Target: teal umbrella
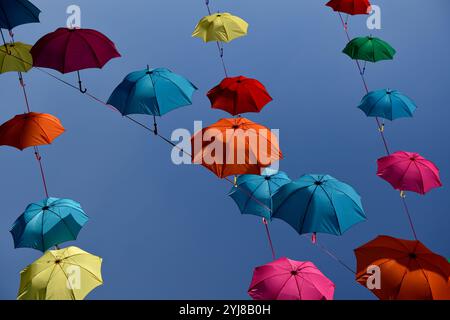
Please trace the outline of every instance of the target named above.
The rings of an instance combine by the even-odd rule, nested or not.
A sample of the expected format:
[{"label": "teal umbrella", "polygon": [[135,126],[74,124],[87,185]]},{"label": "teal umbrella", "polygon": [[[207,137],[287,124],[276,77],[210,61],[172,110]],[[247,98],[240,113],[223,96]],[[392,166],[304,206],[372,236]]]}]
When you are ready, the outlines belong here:
[{"label": "teal umbrella", "polygon": [[368,117],[378,117],[390,120],[406,117],[412,117],[417,107],[411,99],[396,90],[383,89],[368,93],[362,100],[358,108],[362,110]]},{"label": "teal umbrella", "polygon": [[351,227],[356,224],[366,219],[360,197],[356,191],[350,186],[328,175],[321,175],[309,174],[303,176],[298,180],[282,186],[273,196],[273,208],[272,217],[282,219],[293,227],[299,234],[312,233],[325,233],[337,235],[341,235]]},{"label": "teal umbrella", "polygon": [[229,195],[237,204],[242,214],[249,214],[263,217],[267,220],[271,220],[272,200],[272,195],[282,186],[290,182],[291,181],[285,172],[272,172],[267,169],[266,168],[262,175],[242,175],[238,177],[236,186],[232,188]]},{"label": "teal umbrella", "polygon": [[13,237],[15,248],[32,248],[44,252],[50,248],[59,244],[76,239],[79,232],[88,220],[87,216],[81,208],[80,204],[72,200],[68,199],[48,198],[36,203],[29,204],[25,211],[15,222],[10,232]]}]

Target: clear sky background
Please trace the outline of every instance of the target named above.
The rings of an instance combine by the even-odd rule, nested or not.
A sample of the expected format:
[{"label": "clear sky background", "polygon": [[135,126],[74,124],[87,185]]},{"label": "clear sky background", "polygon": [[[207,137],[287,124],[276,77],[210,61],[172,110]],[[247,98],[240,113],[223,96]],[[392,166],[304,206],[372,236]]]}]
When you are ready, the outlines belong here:
[{"label": "clear sky background", "polygon": [[[51,196],[78,200],[91,219],[72,244],[104,258],[103,270],[104,284],[89,295],[88,299],[246,299],[253,268],[272,259],[260,218],[242,215],[227,194],[231,186],[200,166],[176,166],[171,163],[169,146],[110,110],[33,69],[25,77],[33,110],[52,114],[60,118],[67,130],[53,145],[41,148]],[[376,159],[385,154],[374,122],[356,108],[364,93],[354,62],[342,53],[346,40],[337,15],[320,0],[249,0],[235,1],[212,0],[212,10],[228,11],[245,19],[250,24],[249,35],[225,46],[225,57],[231,74],[256,78],[265,84],[275,100],[259,114],[249,114],[248,118],[273,128],[279,128],[281,147],[285,157],[280,168],[295,179],[306,173],[327,173],[352,185],[362,195],[368,221],[356,226],[341,237],[319,235],[319,239],[349,265],[355,266],[353,249],[382,234],[408,239],[412,236],[397,192],[376,176]],[[414,117],[387,124],[386,133],[393,150],[417,151],[438,165],[445,186],[424,196],[410,194],[408,199],[419,237],[431,250],[450,257],[449,204],[450,153],[448,145],[450,112],[448,94],[450,79],[449,2],[445,0],[424,1],[414,0],[376,0],[382,9],[382,30],[372,32],[392,44],[399,51],[394,61],[368,66],[367,77],[371,89],[391,88],[401,90],[420,106]],[[202,120],[207,125],[227,116],[223,111],[210,109],[205,93],[224,77],[215,46],[190,36],[198,20],[207,13],[203,0],[95,0],[34,0],[42,11],[41,24],[20,26],[16,30],[16,40],[33,44],[43,35],[65,25],[67,5],[78,4],[82,10],[82,26],[102,31],[115,42],[123,57],[112,61],[102,70],[90,70],[82,72],[88,90],[105,100],[127,73],[150,66],[165,67],[188,78],[199,87],[192,106],[172,112],[160,120],[161,133],[168,136],[176,128],[193,129],[193,120]],[[43,199],[43,190],[37,166],[31,150],[21,152],[3,146],[0,150],[0,185],[2,204],[0,215],[0,299],[15,299],[19,285],[19,271],[40,256],[39,252],[28,249],[14,250],[9,228],[29,203]],[[354,281],[354,276],[282,221],[274,220],[271,229],[277,255],[314,262],[336,285],[336,299],[373,299],[374,295]],[[4,122],[25,109],[16,74],[0,75],[0,121]],[[369,35],[364,16],[349,20],[352,36]],[[63,78],[76,84],[76,74],[67,74]],[[139,118],[151,124],[151,117]]]}]

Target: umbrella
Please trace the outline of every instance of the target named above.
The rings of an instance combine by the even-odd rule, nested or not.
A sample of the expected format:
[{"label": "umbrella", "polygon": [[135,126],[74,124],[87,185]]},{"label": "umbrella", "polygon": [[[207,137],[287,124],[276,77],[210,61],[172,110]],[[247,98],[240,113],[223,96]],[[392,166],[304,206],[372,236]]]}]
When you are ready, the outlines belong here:
[{"label": "umbrella", "polygon": [[59,119],[49,114],[31,112],[26,114],[17,115],[13,118],[0,126],[0,145],[5,145],[14,147],[20,150],[33,146],[46,145],[50,144],[65,131]]},{"label": "umbrella", "polygon": [[334,283],[321,273],[319,269],[311,262],[304,262],[291,260],[287,258],[281,258],[263,266],[255,268],[252,281],[248,293],[255,300],[333,300],[335,287]]},{"label": "umbrella", "polygon": [[370,281],[370,277],[373,273],[369,271],[375,267],[379,267],[379,281],[378,286],[371,290],[377,297],[383,300],[450,300],[450,265],[445,258],[434,253],[427,248],[419,241],[412,241],[399,239],[388,236],[379,236],[366,244],[354,250],[357,261],[357,269],[356,280],[362,285],[366,287]]},{"label": "umbrella", "polygon": [[0,28],[11,30],[17,26],[24,24],[31,23],[39,23],[39,18],[40,10],[36,7],[30,2],[26,0],[0,0]]},{"label": "umbrella", "polygon": [[100,32],[90,29],[82,29],[58,28],[57,30],[46,35],[39,39],[31,50],[34,66],[54,69],[64,74],[77,71],[79,81],[80,91],[85,92],[82,88],[79,72],[80,70],[92,68],[101,68],[110,60],[121,56],[113,42]]},{"label": "umbrella", "polygon": [[236,115],[248,112],[260,112],[265,105],[269,103],[272,99],[263,84],[257,80],[248,78],[243,76],[226,78],[218,85],[209,91],[207,95],[211,103],[213,109],[221,109],[233,115]]},{"label": "umbrella", "polygon": [[358,108],[362,110],[368,117],[378,117],[390,120],[393,120],[404,117],[412,117],[417,107],[411,99],[396,90],[383,89],[368,93],[362,100]]},{"label": "umbrella", "polygon": [[369,1],[367,0],[331,0],[325,5],[331,7],[334,11],[346,13],[351,15],[368,14],[370,13],[371,9],[371,5]]},{"label": "umbrella", "polygon": [[411,191],[421,194],[425,194],[433,188],[441,187],[442,185],[439,175],[439,170],[434,163],[422,157],[420,154],[411,152],[399,151],[377,160],[378,168],[377,175],[391,184],[396,190],[405,191]]},{"label": "umbrella", "polygon": [[41,257],[33,263],[20,272],[20,287],[17,299],[20,300],[82,300],[96,287],[103,284],[101,273],[101,268],[102,258],[90,254],[76,247],[70,247],[58,250],[49,250]]},{"label": "umbrella", "polygon": [[360,197],[356,191],[350,186],[328,175],[321,175],[309,174],[303,176],[298,180],[285,185],[276,192],[273,197],[273,208],[272,217],[281,219],[288,223],[300,234],[320,232],[337,235],[341,235],[355,224],[366,220]]},{"label": "umbrella", "polygon": [[192,35],[194,37],[200,38],[205,42],[216,41],[225,42],[229,42],[235,39],[246,35],[248,30],[248,23],[239,17],[231,15],[230,13],[218,13],[203,17],[198,23]]},{"label": "umbrella", "polygon": [[32,57],[30,53],[31,45],[25,44],[20,42],[16,42],[16,43],[4,45],[0,47],[0,73],[13,72],[26,72],[30,70],[33,66],[33,62]]},{"label": "umbrella", "polygon": [[290,182],[291,181],[285,172],[270,172],[269,167],[260,175],[242,175],[238,177],[235,187],[232,188],[229,195],[237,204],[242,214],[250,214],[263,217],[267,220],[271,220],[271,212],[267,209],[272,209],[272,195],[282,186]]},{"label": "umbrella", "polygon": [[10,232],[13,236],[15,248],[33,248],[44,252],[53,246],[61,244],[67,241],[76,240],[78,233],[88,220],[87,216],[81,208],[80,204],[70,199],[66,199],[48,198],[36,203],[29,204],[25,211],[15,222]]},{"label": "umbrella", "polygon": [[347,54],[349,57],[355,60],[361,60],[371,62],[377,62],[383,60],[392,60],[397,51],[393,48],[386,42],[376,37],[369,36],[367,37],[359,37],[354,39],[350,41],[344,49],[343,53]]},{"label": "umbrella", "polygon": [[192,99],[193,93],[198,89],[189,80],[164,68],[148,69],[130,73],[113,92],[108,101],[108,103],[120,111],[124,116],[132,114],[144,114],[156,116],[161,116],[175,109],[192,104]]},{"label": "umbrella", "polygon": [[278,139],[269,129],[259,124],[253,122],[245,118],[239,117],[240,118],[222,119],[212,125],[197,132],[191,139],[192,153],[193,163],[203,165],[219,177],[222,178],[233,175],[250,174],[260,174],[261,169],[269,166],[282,158],[282,154],[279,148]]}]

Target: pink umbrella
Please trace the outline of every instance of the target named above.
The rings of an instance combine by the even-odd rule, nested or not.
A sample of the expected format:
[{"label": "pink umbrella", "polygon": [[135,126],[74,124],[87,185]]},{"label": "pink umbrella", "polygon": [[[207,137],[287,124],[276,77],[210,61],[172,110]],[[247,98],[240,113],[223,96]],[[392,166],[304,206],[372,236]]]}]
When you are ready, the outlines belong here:
[{"label": "pink umbrella", "polygon": [[442,186],[439,175],[439,169],[431,161],[427,160],[417,153],[400,151],[377,160],[378,168],[377,175],[390,183],[395,189],[403,191],[412,191],[421,194],[426,194],[429,190]]},{"label": "pink umbrella", "polygon": [[333,300],[335,287],[334,283],[322,274],[313,263],[296,261],[285,258],[281,258],[263,266],[257,267],[254,272],[252,282],[248,291],[249,295],[255,300]]}]

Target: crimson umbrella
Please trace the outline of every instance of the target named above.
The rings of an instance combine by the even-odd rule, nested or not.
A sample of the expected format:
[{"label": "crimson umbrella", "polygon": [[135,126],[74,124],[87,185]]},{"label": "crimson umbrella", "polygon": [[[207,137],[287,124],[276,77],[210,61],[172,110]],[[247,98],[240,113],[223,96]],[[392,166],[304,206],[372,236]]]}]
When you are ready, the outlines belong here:
[{"label": "crimson umbrella", "polygon": [[257,80],[241,76],[236,77],[228,77],[223,79],[221,83],[209,91],[207,95],[211,102],[212,109],[221,109],[233,115],[237,115],[249,112],[260,112],[265,105],[273,100],[262,83]]},{"label": "crimson umbrella", "polygon": [[371,5],[369,1],[370,0],[330,0],[326,5],[332,8],[334,11],[346,13],[351,15],[366,14],[370,13],[371,9]]},{"label": "crimson umbrella", "polygon": [[78,76],[79,87],[81,92],[85,93],[87,89],[82,89],[81,79],[79,71],[84,69],[95,68],[101,68],[110,60],[121,56],[113,42],[103,34],[95,30],[90,29],[72,28],[58,28],[57,30],[46,35],[39,39],[30,51],[33,57],[33,66],[38,67],[51,68],[64,74],[76,71]]}]

